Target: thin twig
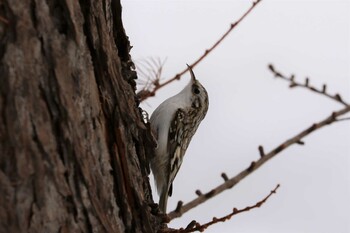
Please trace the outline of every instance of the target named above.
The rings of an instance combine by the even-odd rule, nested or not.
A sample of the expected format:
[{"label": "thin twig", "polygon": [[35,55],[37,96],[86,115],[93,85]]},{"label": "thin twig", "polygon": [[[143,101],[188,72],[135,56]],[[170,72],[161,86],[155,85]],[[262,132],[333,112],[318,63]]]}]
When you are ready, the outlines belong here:
[{"label": "thin twig", "polygon": [[149,58],[137,60],[135,63],[137,69],[138,77],[137,83],[142,86],[142,88],[140,92],[141,93],[145,91],[147,92],[152,86],[158,85],[161,79],[161,77],[164,65],[166,61],[166,59],[160,60],[162,59],[158,58],[149,57]]},{"label": "thin twig", "polygon": [[211,222],[210,220],[209,222],[204,224],[200,224],[197,222],[193,220],[185,229],[181,228],[182,229],[168,229],[162,233],[168,232],[166,233],[188,233],[198,231],[202,232],[210,226],[220,222],[225,222],[226,220],[230,220],[232,217],[241,213],[249,211],[256,208],[260,208],[263,204],[265,204],[268,199],[274,194],[275,194],[280,185],[279,184],[272,190],[271,190],[269,194],[263,199],[255,204],[251,206],[248,206],[242,209],[233,208],[232,212],[220,218],[214,217]]},{"label": "thin twig", "polygon": [[[192,69],[193,68],[199,63],[211,52],[223,41],[238,24],[254,9],[256,5],[262,1],[263,0],[256,0],[248,10],[235,22],[230,25],[230,27],[221,37],[212,47],[206,50],[205,51],[203,55],[196,60],[196,61],[189,65]],[[141,102],[149,97],[154,96],[156,92],[156,91],[172,82],[181,78],[181,76],[185,74],[189,69],[190,68],[187,68],[180,73],[176,75],[172,78],[162,83],[155,84],[153,89],[151,90],[141,90],[141,91],[137,93],[137,95],[140,101]]]},{"label": "thin twig", "polygon": [[208,192],[196,198],[188,203],[183,205],[179,208],[169,213],[168,216],[171,220],[179,217],[191,209],[203,203],[209,199],[219,194],[224,191],[232,188],[233,187],[246,177],[251,174],[260,167],[272,158],[274,157],[282,151],[294,144],[301,143],[303,138],[304,138],[313,132],[319,129],[336,122],[338,117],[350,112],[350,106],[346,106],[346,107],[338,111],[334,112],[324,119],[312,125],[293,137],[287,140],[268,153],[261,157],[257,161],[253,161],[250,166],[235,176]]},{"label": "thin twig", "polygon": [[323,87],[320,90],[312,86],[310,86],[309,78],[306,78],[304,84],[296,82],[294,79],[294,75],[293,75],[290,77],[288,77],[276,70],[272,64],[271,63],[268,67],[271,72],[273,73],[275,77],[290,82],[290,88],[299,87],[305,88],[314,92],[322,95],[332,99],[333,100],[346,106],[349,106],[349,104],[343,100],[339,94],[332,95],[327,93],[327,90],[326,92],[327,87],[324,83]]},{"label": "thin twig", "polygon": [[337,119],[337,122],[341,121],[345,121],[350,120],[350,117],[346,117],[346,118]]}]

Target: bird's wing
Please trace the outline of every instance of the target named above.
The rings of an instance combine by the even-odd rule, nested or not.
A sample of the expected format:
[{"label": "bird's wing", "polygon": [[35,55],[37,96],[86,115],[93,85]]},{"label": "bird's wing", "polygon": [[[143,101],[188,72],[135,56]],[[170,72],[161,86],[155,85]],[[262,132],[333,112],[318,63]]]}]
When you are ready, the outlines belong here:
[{"label": "bird's wing", "polygon": [[167,145],[168,153],[169,157],[170,155],[169,163],[168,167],[170,171],[168,179],[169,188],[168,195],[171,196],[172,194],[172,183],[182,163],[184,153],[186,149],[183,145],[185,132],[186,132],[186,124],[184,124],[186,121],[186,117],[187,117],[186,113],[183,109],[179,108],[174,115],[174,117],[171,122],[168,135],[168,147]]}]

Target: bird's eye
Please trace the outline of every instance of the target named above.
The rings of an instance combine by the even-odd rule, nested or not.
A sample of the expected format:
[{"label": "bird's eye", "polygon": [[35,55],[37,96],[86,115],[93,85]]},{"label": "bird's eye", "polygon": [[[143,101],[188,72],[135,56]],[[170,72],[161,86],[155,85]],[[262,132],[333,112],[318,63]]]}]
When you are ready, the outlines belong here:
[{"label": "bird's eye", "polygon": [[200,91],[198,87],[196,86],[194,86],[193,89],[193,93],[198,94],[200,93]]}]

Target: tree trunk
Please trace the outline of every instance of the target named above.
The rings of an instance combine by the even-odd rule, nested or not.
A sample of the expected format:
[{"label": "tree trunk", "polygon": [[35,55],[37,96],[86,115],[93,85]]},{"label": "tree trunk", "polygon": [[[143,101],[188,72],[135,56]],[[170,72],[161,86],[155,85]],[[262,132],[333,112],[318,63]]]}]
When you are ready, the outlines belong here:
[{"label": "tree trunk", "polygon": [[121,21],[121,6],[118,0],[96,0],[92,1],[60,0],[0,0],[0,232],[155,232],[159,224],[159,220],[151,214],[150,204],[153,203],[148,177],[149,171],[146,155],[153,152],[145,150],[152,148],[147,124],[143,123],[142,117],[135,95],[135,83],[136,73],[131,69],[132,65],[129,54],[130,46]]}]

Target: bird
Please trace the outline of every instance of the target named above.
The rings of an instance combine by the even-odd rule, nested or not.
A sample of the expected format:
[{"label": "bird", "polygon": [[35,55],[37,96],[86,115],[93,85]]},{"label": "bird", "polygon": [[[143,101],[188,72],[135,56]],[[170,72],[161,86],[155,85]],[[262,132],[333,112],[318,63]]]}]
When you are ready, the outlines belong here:
[{"label": "bird", "polygon": [[172,196],[173,186],[173,182],[180,168],[185,154],[191,140],[201,122],[205,117],[207,113],[209,104],[208,93],[202,84],[197,80],[191,67],[187,65],[189,72],[190,70],[191,79],[187,85],[177,94],[167,99],[158,106],[151,115],[150,121],[152,132],[157,141],[157,145],[155,149],[155,154],[150,163],[152,172],[154,176],[156,186],[159,196],[159,209],[166,215],[168,196]]}]

